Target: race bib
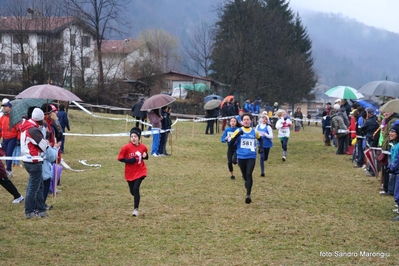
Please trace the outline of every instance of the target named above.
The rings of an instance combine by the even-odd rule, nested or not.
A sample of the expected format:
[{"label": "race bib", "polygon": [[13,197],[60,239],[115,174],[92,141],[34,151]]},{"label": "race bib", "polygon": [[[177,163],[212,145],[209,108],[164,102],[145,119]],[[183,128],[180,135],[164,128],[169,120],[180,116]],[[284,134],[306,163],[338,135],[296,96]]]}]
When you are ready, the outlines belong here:
[{"label": "race bib", "polygon": [[250,149],[251,151],[255,151],[255,140],[253,139],[246,138],[242,138],[241,140],[240,147],[244,149]]},{"label": "race bib", "polygon": [[288,134],[288,130],[286,129],[281,129],[281,133],[284,134]]}]

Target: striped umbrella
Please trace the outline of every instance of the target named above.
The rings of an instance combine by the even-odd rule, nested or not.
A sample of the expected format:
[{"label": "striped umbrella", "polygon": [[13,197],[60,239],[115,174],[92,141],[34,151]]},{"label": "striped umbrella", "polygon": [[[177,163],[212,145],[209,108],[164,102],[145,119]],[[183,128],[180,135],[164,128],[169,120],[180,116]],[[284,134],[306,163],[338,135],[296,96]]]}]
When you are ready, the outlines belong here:
[{"label": "striped umbrella", "polygon": [[351,87],[347,86],[338,86],[330,89],[326,92],[325,93],[327,96],[335,98],[348,99],[357,99],[362,98],[365,96],[364,95],[360,93],[355,89]]}]

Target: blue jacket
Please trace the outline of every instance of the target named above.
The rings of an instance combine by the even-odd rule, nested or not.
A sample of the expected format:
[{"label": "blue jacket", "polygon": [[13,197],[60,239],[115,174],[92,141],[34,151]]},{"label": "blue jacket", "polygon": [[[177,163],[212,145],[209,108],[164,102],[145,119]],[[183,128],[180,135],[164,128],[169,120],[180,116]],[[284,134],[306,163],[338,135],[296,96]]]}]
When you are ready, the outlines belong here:
[{"label": "blue jacket", "polygon": [[58,149],[53,147],[49,146],[44,153],[43,159],[42,174],[43,181],[50,179],[53,175],[52,170],[53,161],[54,163],[57,158],[58,154]]},{"label": "blue jacket", "polygon": [[[231,139],[231,136],[235,130],[236,131],[239,128],[237,127],[233,128],[229,127],[227,127],[223,133],[222,137],[221,138],[221,142],[223,143],[227,143],[228,145]],[[227,141],[226,142],[226,137],[229,136],[229,140]],[[236,143],[233,145],[236,146]]]}]

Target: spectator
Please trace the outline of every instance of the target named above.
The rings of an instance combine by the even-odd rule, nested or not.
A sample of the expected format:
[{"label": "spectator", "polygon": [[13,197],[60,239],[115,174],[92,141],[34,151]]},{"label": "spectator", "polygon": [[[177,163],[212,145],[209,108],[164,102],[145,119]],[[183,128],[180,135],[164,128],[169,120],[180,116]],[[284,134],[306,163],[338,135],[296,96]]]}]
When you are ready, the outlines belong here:
[{"label": "spectator", "polygon": [[[12,105],[9,100],[5,98],[2,102],[3,112],[3,116],[0,117],[0,137],[3,139],[1,144],[2,148],[5,152],[7,157],[11,157],[13,153],[18,140],[20,139],[20,134],[19,123],[15,125],[10,129],[10,116]],[[8,179],[13,177],[12,166],[12,160],[6,160],[6,171]]]},{"label": "spectator", "polygon": [[341,116],[339,116],[335,109],[330,111],[331,120],[332,130],[334,134],[337,138],[337,149],[336,154],[339,155],[345,154],[344,146],[345,144],[345,140],[347,136],[348,132],[347,128]]},{"label": "spectator", "polygon": [[160,132],[162,126],[161,122],[162,120],[162,116],[159,109],[153,109],[148,113],[148,117],[152,127],[151,131],[153,136],[152,143],[152,148],[151,155],[158,158],[159,154]]},{"label": "spectator", "polygon": [[136,127],[140,127],[140,120],[141,122],[141,131],[144,131],[144,121],[146,120],[147,116],[147,112],[145,111],[141,111],[141,108],[144,102],[144,98],[140,98],[138,102],[132,107],[132,118],[133,116],[136,120]]},{"label": "spectator", "polygon": [[[70,127],[69,122],[68,115],[65,110],[65,106],[64,104],[60,104],[59,106],[59,110],[57,114],[58,120],[60,124],[62,132],[65,133],[65,129],[67,129],[69,131],[70,131]],[[62,136],[61,143],[60,152],[63,153],[64,153],[65,138],[65,135],[63,134]]]}]

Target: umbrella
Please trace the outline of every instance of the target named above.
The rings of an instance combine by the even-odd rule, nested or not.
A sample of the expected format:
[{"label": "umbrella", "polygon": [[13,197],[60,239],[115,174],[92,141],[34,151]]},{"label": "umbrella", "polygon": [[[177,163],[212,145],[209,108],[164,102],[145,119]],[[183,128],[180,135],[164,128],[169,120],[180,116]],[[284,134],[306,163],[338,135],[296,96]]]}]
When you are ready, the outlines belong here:
[{"label": "umbrella", "polygon": [[379,114],[379,110],[378,109],[380,105],[378,102],[370,99],[363,99],[354,101],[366,109],[367,108],[373,108],[376,114]]},{"label": "umbrella", "polygon": [[228,102],[232,99],[234,99],[234,96],[233,95],[229,95],[227,96],[223,99],[221,103],[221,108],[222,106],[222,104],[226,102]]},{"label": "umbrella", "polygon": [[209,101],[204,105],[204,109],[207,110],[211,110],[219,107],[221,103],[221,101],[220,100],[216,100],[214,99]]},{"label": "umbrella", "polygon": [[223,99],[221,96],[213,94],[209,95],[204,97],[204,103],[206,103],[211,100],[213,100],[214,97],[218,98],[217,99],[217,100],[222,101]]},{"label": "umbrella", "polygon": [[366,84],[359,89],[359,92],[364,94],[380,96],[397,97],[399,97],[399,83],[394,82],[385,80],[380,80],[382,81],[373,81]]},{"label": "umbrella", "polygon": [[156,109],[163,107],[175,101],[176,99],[173,97],[166,94],[157,94],[145,100],[140,110],[143,111],[149,110]]},{"label": "umbrella", "polygon": [[326,95],[330,97],[340,98],[345,99],[357,99],[365,97],[355,89],[351,87],[345,86],[336,86],[338,87],[334,87],[325,92]]},{"label": "umbrella", "polygon": [[395,99],[387,102],[380,108],[380,112],[382,113],[387,112],[392,112],[399,113],[399,99]]},{"label": "umbrella", "polygon": [[52,100],[43,99],[37,98],[25,98],[21,99],[18,99],[11,101],[12,107],[10,114],[10,121],[9,126],[10,124],[10,129],[16,124],[21,121],[23,116],[27,116],[28,111],[29,107],[41,107],[41,105],[47,102],[52,102]]},{"label": "umbrella", "polygon": [[32,98],[51,99],[63,101],[82,101],[80,98],[68,90],[65,89],[60,87],[48,84],[44,84],[42,85],[38,85],[32,86],[26,89],[17,95],[16,98]]}]

